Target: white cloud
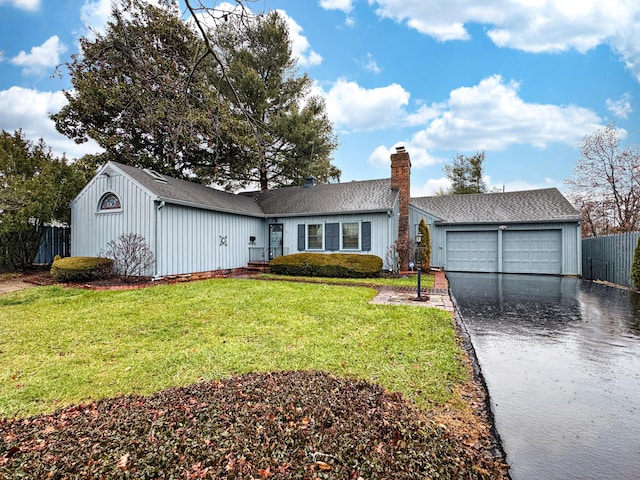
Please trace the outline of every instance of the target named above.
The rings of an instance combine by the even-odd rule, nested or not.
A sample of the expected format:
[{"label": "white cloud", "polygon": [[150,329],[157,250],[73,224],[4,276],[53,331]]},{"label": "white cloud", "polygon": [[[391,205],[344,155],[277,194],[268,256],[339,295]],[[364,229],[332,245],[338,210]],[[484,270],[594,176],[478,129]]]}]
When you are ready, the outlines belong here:
[{"label": "white cloud", "polygon": [[353,6],[353,0],[320,0],[319,4],[323,8],[327,10],[339,10],[345,12],[343,13],[348,13],[352,10]]},{"label": "white cloud", "polygon": [[88,153],[96,153],[101,151],[100,147],[92,141],[79,145],[55,131],[54,122],[48,118],[49,114],[58,112],[67,102],[63,92],[44,92],[15,86],[5,90],[0,90],[0,130],[11,132],[22,128],[25,137],[33,141],[38,141],[41,137],[56,156],[60,156],[64,153],[70,158],[78,158]]},{"label": "white cloud", "polygon": [[452,91],[444,111],[412,139],[413,143],[424,148],[463,151],[492,150],[502,150],[514,144],[522,144],[543,148],[550,144],[559,142],[574,146],[585,135],[601,127],[600,118],[591,110],[572,105],[562,106],[543,104],[527,103],[518,96],[519,83],[513,81],[505,83],[500,75],[495,75],[482,80],[478,85],[471,87],[462,87]]},{"label": "white cloud", "polygon": [[466,26],[472,23],[487,25],[486,33],[496,45],[534,53],[547,52],[558,52],[573,49],[583,53],[601,44],[607,44],[619,54],[629,69],[640,81],[640,30],[637,26],[640,22],[640,3],[626,0],[584,0],[580,2],[567,1],[521,0],[499,0],[492,2],[479,2],[475,0],[435,0],[431,1],[417,0],[370,0],[371,4],[377,5],[376,13],[380,16],[402,22],[415,29],[440,41],[457,40],[468,40],[470,36]]},{"label": "white cloud", "polygon": [[626,92],[621,98],[617,100],[607,99],[606,102],[607,109],[612,112],[615,116],[626,119],[628,118],[628,114],[633,111],[630,100],[630,95]]},{"label": "white cloud", "polygon": [[0,0],[0,5],[7,4],[16,8],[17,8],[29,11],[35,11],[39,9],[40,5],[40,0]]},{"label": "white cloud", "polygon": [[103,32],[106,25],[111,15],[112,5],[112,0],[85,0],[80,10],[80,18],[86,30],[85,34],[91,31]]},{"label": "white cloud", "polygon": [[409,102],[410,94],[398,84],[394,84],[384,87],[369,89],[364,88],[356,83],[340,79],[332,87],[328,92],[324,94],[327,104],[327,112],[331,120],[338,126],[353,131],[375,130],[395,124],[405,115],[404,108]]},{"label": "white cloud", "polygon": [[[80,18],[84,26],[85,31],[81,32],[79,36],[85,36],[92,37],[91,32],[103,33],[107,23],[111,17],[113,0],[85,0],[80,10]],[[145,0],[146,3],[158,6],[162,6],[162,2],[159,0]],[[174,11],[179,12],[177,6]]]},{"label": "white cloud", "polygon": [[545,179],[544,183],[540,184],[529,183],[528,181],[519,179],[505,183],[499,184],[492,183],[491,181],[486,182],[489,191],[508,192],[530,190],[540,189],[553,187],[557,187],[563,182],[554,182],[549,179]]},{"label": "white cloud", "polygon": [[451,186],[451,181],[446,177],[442,177],[437,179],[428,179],[424,184],[416,186],[412,185],[411,187],[412,197],[417,197],[432,196],[436,195],[441,192],[446,192]]},{"label": "white cloud", "polygon": [[406,120],[407,124],[411,126],[422,125],[433,119],[437,118],[441,115],[443,110],[446,109],[446,104],[434,104],[431,106],[423,105],[418,108],[418,110],[413,113],[407,115]]},{"label": "white cloud", "polygon": [[367,53],[366,60],[363,62],[361,64],[364,69],[376,75],[380,74],[382,70],[378,65],[375,59],[371,53]]},{"label": "white cloud", "polygon": [[433,156],[424,148],[416,145],[410,142],[396,142],[390,149],[382,145],[375,148],[369,157],[368,161],[373,166],[377,168],[383,167],[388,169],[390,165],[390,160],[391,154],[396,153],[396,146],[404,146],[410,153],[412,167],[416,168],[420,168],[437,164],[443,162],[444,160]]},{"label": "white cloud", "polygon": [[47,40],[42,45],[32,47],[30,54],[23,51],[9,61],[13,64],[23,67],[23,74],[39,75],[44,73],[60,64],[60,55],[66,51],[67,47],[62,43],[56,34]]},{"label": "white cloud", "polygon": [[302,33],[303,29],[299,24],[284,11],[278,9],[278,13],[283,17],[287,24],[289,31],[290,38],[292,42],[292,54],[298,59],[298,63],[303,66],[310,66],[319,65],[323,60],[321,55],[311,49],[309,41]]}]

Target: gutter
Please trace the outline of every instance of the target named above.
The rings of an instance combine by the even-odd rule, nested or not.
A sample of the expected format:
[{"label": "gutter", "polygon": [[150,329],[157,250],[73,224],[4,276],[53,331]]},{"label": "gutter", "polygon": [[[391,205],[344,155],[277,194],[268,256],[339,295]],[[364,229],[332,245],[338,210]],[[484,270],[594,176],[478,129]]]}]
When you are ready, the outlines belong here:
[{"label": "gutter", "polygon": [[325,212],[307,212],[285,213],[274,212],[270,213],[257,213],[245,212],[224,208],[217,207],[213,205],[206,205],[183,201],[176,200],[171,198],[156,197],[155,200],[160,202],[164,205],[166,203],[189,207],[202,209],[237,215],[240,215],[257,218],[271,218],[275,217],[282,218],[291,218],[304,216],[339,215],[358,214],[381,213],[387,213],[393,210],[387,208],[374,209],[366,210],[335,211]]},{"label": "gutter", "polygon": [[152,280],[157,280],[162,277],[159,275],[158,258],[158,246],[159,232],[158,219],[160,210],[165,207],[166,204],[164,200],[160,200],[154,211],[154,245],[155,267],[155,273]]},{"label": "gutter", "polygon": [[454,226],[458,225],[462,226],[467,225],[481,225],[488,226],[500,224],[511,225],[536,224],[568,223],[573,222],[582,222],[582,217],[573,217],[575,218],[551,219],[546,219],[540,220],[532,219],[505,221],[498,220],[488,221],[461,221],[461,222],[441,220],[442,221],[435,221],[434,224],[440,226]]}]

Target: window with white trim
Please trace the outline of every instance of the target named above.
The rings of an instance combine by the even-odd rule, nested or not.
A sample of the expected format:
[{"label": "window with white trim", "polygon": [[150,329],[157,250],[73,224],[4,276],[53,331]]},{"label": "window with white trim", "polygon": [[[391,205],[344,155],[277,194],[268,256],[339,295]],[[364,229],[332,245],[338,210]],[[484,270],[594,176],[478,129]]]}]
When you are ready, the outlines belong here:
[{"label": "window with white trim", "polygon": [[307,249],[312,250],[323,250],[323,224],[308,224],[307,227]]},{"label": "window with white trim", "polygon": [[324,224],[320,223],[316,224],[298,224],[298,237],[297,239],[298,251],[313,250],[320,250],[332,252],[341,250],[348,251],[371,251],[371,239],[372,221],[352,221],[350,222],[333,222]]},{"label": "window with white trim", "polygon": [[115,193],[109,192],[101,198],[97,209],[101,212],[105,212],[121,210],[122,208],[121,202],[119,198]]},{"label": "window with white trim", "polygon": [[342,223],[342,249],[347,250],[360,250],[360,222],[350,222],[348,223]]}]

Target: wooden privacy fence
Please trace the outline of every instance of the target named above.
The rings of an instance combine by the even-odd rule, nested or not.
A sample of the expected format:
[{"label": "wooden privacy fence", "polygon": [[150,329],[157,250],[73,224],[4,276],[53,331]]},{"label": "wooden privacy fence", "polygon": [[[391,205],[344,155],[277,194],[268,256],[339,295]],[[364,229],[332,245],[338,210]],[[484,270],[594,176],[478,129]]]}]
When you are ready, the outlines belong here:
[{"label": "wooden privacy fence", "polygon": [[49,265],[53,263],[53,259],[57,255],[64,257],[70,256],[70,227],[62,227],[46,226],[42,239],[38,253],[33,263],[35,265]]},{"label": "wooden privacy fence", "polygon": [[628,287],[632,287],[631,274],[631,268],[635,249],[640,232],[631,232],[627,233],[598,237],[582,239],[582,273],[584,278],[590,280],[601,280]]}]

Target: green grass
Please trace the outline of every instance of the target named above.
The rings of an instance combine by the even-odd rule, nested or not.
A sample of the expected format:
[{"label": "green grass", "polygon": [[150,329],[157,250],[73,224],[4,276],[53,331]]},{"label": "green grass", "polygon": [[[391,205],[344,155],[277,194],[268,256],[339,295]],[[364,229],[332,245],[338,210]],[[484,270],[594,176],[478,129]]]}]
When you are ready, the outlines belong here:
[{"label": "green grass", "polygon": [[[417,274],[394,278],[388,277],[364,278],[343,278],[305,277],[269,274],[258,274],[256,278],[271,279],[294,280],[311,282],[343,284],[347,283],[358,284],[366,284],[380,286],[409,287],[413,287],[417,288]],[[435,276],[427,274],[421,274],[421,288],[433,288],[435,281]]]},{"label": "green grass", "polygon": [[303,369],[316,369],[376,382],[393,391],[402,392],[420,405],[443,404],[451,398],[452,387],[467,380],[449,313],[421,307],[372,305],[368,303],[376,293],[373,289],[320,284],[226,279],[195,282],[125,291],[96,291],[50,287],[41,287],[0,296],[0,417],[20,416],[51,411],[66,405],[133,393],[146,394],[172,386],[187,385],[202,379],[216,379],[249,372]]}]

